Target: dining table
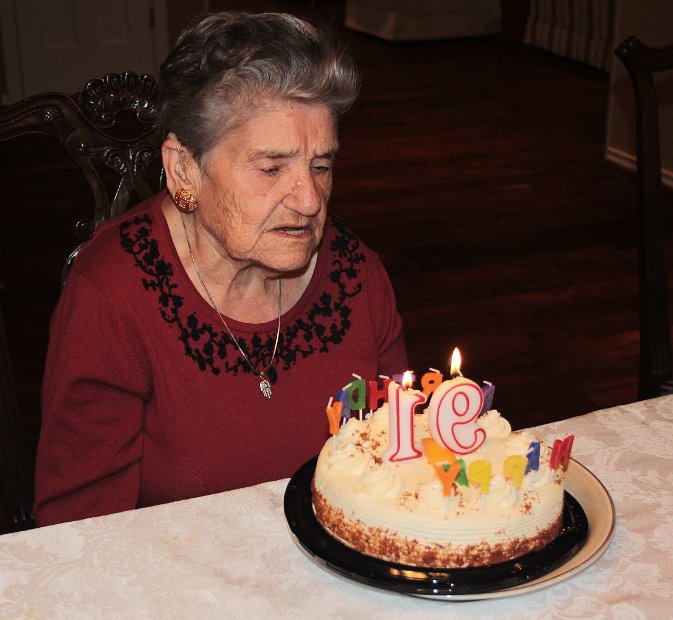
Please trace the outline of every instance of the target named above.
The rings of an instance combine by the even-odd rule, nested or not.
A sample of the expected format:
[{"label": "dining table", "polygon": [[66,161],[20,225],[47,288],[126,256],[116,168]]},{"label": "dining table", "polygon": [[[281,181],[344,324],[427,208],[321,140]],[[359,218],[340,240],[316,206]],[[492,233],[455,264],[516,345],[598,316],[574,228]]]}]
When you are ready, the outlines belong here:
[{"label": "dining table", "polygon": [[286,501],[290,480],[282,479],[232,491],[0,536],[0,618],[316,618],[425,619],[468,618],[622,618],[630,620],[673,617],[673,395],[618,406],[535,427],[532,432],[547,443],[573,433],[572,459],[566,473],[567,488],[586,512],[589,535],[578,553],[546,575],[515,585],[475,594],[418,594],[371,582],[357,573],[348,574],[332,565],[330,558],[311,551],[289,522]]}]

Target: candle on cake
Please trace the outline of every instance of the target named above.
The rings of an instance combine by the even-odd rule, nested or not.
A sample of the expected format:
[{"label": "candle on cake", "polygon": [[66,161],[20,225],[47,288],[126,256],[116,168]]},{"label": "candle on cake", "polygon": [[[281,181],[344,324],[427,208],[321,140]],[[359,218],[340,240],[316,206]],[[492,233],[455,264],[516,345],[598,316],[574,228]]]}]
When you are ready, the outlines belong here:
[{"label": "candle on cake", "polygon": [[526,454],[527,462],[525,473],[526,474],[532,471],[539,471],[539,466],[541,445],[539,441],[536,440],[531,442],[531,443]]},{"label": "candle on cake", "polygon": [[351,410],[358,410],[359,421],[362,421],[363,417],[363,410],[366,405],[366,391],[365,382],[359,374],[352,373],[354,380],[349,385],[348,393],[349,399],[349,405]]},{"label": "candle on cake", "polygon": [[457,454],[469,454],[475,451],[482,445],[486,438],[486,432],[473,421],[481,414],[483,403],[483,395],[479,386],[473,381],[462,376],[460,370],[462,361],[459,349],[455,347],[451,360],[451,379],[443,382],[434,390],[432,398],[428,407],[428,417],[430,433],[437,443]]},{"label": "candle on cake", "polygon": [[429,368],[429,372],[422,375],[421,380],[421,384],[423,393],[427,396],[429,396],[443,380],[443,374],[438,370],[433,368]]},{"label": "candle on cake", "polygon": [[505,478],[511,482],[514,487],[518,489],[521,488],[528,460],[525,456],[516,454],[508,456],[504,461],[503,466],[503,471]]},{"label": "candle on cake", "polygon": [[341,403],[341,425],[345,424],[350,418],[350,403],[349,388],[351,387],[351,383],[349,383],[340,390],[337,395],[337,401]]},{"label": "candle on cake", "polygon": [[414,411],[417,405],[425,403],[428,398],[420,391],[411,389],[413,378],[411,371],[406,371],[402,378],[402,385],[392,380],[388,385],[389,431],[389,447],[383,452],[382,457],[392,462],[419,458],[423,453],[414,446]]},{"label": "candle on cake", "polygon": [[565,471],[567,469],[574,440],[574,435],[568,435],[563,440],[557,439],[553,443],[549,466],[553,471],[561,467]]},{"label": "candle on cake", "polygon": [[482,459],[471,462],[468,467],[467,472],[468,478],[470,482],[478,486],[482,494],[488,493],[490,489],[490,483],[492,471],[492,466],[490,462]]},{"label": "candle on cake", "polygon": [[481,388],[483,396],[483,403],[482,408],[480,413],[483,414],[487,413],[492,407],[494,397],[495,387],[491,382],[487,381],[483,381]]},{"label": "candle on cake", "polygon": [[368,396],[367,400],[369,409],[371,413],[379,407],[379,403],[387,401],[388,386],[392,380],[386,375],[379,375],[379,378],[383,380],[383,386],[379,388],[378,380],[372,380],[368,381]]},{"label": "candle on cake", "polygon": [[336,436],[339,432],[341,415],[342,403],[339,401],[333,404],[333,399],[331,396],[326,409],[329,425],[329,431],[334,439],[334,447],[336,450]]}]

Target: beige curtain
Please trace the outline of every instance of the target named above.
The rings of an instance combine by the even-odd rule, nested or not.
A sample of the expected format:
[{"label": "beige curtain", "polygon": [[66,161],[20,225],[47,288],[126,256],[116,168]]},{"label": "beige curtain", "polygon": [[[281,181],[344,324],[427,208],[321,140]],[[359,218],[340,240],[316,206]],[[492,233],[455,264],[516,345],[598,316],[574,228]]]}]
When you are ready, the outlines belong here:
[{"label": "beige curtain", "polygon": [[374,35],[390,41],[410,41],[495,34],[500,31],[501,19],[500,0],[347,0],[345,23],[347,27]]},{"label": "beige curtain", "polygon": [[531,0],[531,7],[524,38],[524,42],[609,72],[612,61],[614,44],[613,38],[614,28],[615,0]]}]

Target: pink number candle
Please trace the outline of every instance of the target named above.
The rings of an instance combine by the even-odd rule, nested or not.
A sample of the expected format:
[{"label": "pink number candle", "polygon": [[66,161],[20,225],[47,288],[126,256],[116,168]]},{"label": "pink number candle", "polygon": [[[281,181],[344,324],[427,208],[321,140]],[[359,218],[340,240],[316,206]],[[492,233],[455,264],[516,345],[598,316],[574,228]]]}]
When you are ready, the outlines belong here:
[{"label": "pink number candle", "polygon": [[430,433],[437,443],[457,454],[468,454],[474,452],[482,445],[486,438],[486,432],[474,422],[482,410],[483,400],[482,391],[475,382],[460,376],[460,352],[455,348],[452,358],[451,373],[455,378],[441,383],[435,390],[428,409],[428,418]]},{"label": "pink number candle", "polygon": [[[425,402],[427,398],[422,392],[400,386],[397,382],[391,381],[388,386],[389,426],[389,445],[382,456],[390,461],[401,461],[419,458],[423,454],[414,445],[414,410],[416,406]],[[411,385],[411,375],[409,371],[407,379],[403,379],[403,383]]]}]

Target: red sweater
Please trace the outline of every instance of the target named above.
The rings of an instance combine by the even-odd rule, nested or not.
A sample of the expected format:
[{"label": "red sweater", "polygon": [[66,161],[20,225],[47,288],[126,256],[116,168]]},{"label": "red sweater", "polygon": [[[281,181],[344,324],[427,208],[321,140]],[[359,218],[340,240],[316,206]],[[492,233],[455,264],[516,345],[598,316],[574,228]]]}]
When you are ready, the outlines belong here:
[{"label": "red sweater", "polygon": [[[275,381],[271,400],[261,396],[258,379],[250,370],[213,310],[194,288],[177,255],[161,207],[162,194],[141,205],[119,219],[103,223],[76,259],[53,317],[43,390],[42,427],[36,465],[35,522],[44,525],[218,492],[289,476],[305,461],[316,454],[327,437],[326,403],[356,373],[367,379],[403,371],[407,365],[401,324],[389,279],[379,260],[342,222],[329,217],[312,281],[295,307],[282,316],[280,341],[271,374]],[[227,319],[229,326],[258,369],[266,368],[276,339],[277,321],[253,325]]]}]

